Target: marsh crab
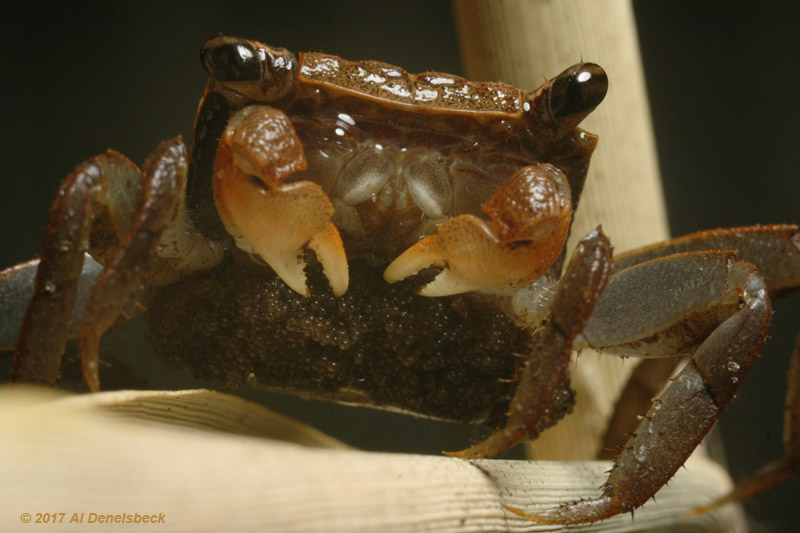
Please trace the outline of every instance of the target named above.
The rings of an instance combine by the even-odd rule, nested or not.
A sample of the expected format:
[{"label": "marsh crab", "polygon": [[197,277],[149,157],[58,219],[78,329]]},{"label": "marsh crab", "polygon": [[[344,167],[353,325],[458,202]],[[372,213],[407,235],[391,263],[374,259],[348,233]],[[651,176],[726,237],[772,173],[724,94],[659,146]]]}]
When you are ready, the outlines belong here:
[{"label": "marsh crab", "polygon": [[[570,256],[564,247],[597,138],[577,126],[603,99],[608,83],[602,68],[588,63],[573,66],[530,93],[499,83],[476,83],[436,71],[415,75],[377,61],[352,62],[320,53],[295,54],[248,40],[220,35],[204,43],[201,58],[210,76],[198,113],[189,153],[179,138],[160,144],[140,169],[113,150],[82,163],[63,183],[50,213],[41,259],[2,272],[0,290],[13,291],[36,269],[35,290],[19,331],[12,380],[55,383],[67,338],[78,337],[88,389],[99,390],[98,348],[101,335],[119,319],[145,311],[155,350],[205,376],[220,377],[231,385],[248,385],[443,419],[486,424],[495,430],[487,439],[454,455],[466,458],[492,456],[558,422],[573,404],[566,367],[573,349],[586,345],[610,354],[656,358],[692,355],[690,361],[646,414],[620,454],[599,498],[570,504],[528,518],[551,523],[585,523],[635,509],[656,493],[698,444],[733,396],[765,339],[771,315],[769,296],[800,287],[800,238],[795,225],[757,226],[699,233],[612,257],[612,246],[599,228],[584,237]],[[102,267],[83,261],[87,251]]]}]

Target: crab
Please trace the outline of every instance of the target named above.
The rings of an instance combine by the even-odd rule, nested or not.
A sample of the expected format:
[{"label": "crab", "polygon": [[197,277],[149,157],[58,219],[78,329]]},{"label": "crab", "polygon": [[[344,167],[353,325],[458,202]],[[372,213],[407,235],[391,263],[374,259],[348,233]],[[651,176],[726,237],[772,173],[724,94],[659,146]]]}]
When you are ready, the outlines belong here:
[{"label": "crab", "polygon": [[161,143],[140,169],[114,150],[82,162],[64,181],[51,210],[41,258],[0,272],[0,289],[17,295],[35,274],[34,295],[24,313],[12,369],[12,381],[55,384],[67,339],[77,337],[87,388],[99,391],[99,340],[119,320],[145,312],[154,349],[205,377],[222,377],[230,386],[247,385],[450,420],[487,424],[494,432],[484,440],[452,455],[465,458],[493,456],[557,423],[573,405],[567,365],[573,351],[587,345],[608,354],[657,358],[691,355],[689,362],[652,406],[621,452],[599,497],[531,515],[511,510],[539,522],[566,524],[595,521],[640,507],[664,485],[704,437],[733,396],[765,340],[770,320],[770,297],[800,288],[800,235],[793,225],[756,226],[698,233],[612,257],[612,245],[599,227],[582,238],[567,262],[565,243],[598,137],[577,126],[603,100],[608,84],[603,69],[591,63],[576,64],[530,93],[499,83],[478,83],[435,71],[416,75],[378,61],[352,62],[320,53],[298,54],[232,36],[217,36],[204,43],[200,58],[210,77],[198,111],[191,150],[178,138]]}]

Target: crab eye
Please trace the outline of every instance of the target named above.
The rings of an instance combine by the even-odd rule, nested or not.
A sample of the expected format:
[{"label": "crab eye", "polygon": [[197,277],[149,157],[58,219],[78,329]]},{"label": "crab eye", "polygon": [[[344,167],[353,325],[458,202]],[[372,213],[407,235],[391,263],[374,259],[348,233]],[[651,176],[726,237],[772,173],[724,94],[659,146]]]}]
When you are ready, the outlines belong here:
[{"label": "crab eye", "polygon": [[257,81],[261,79],[261,61],[257,52],[253,45],[248,41],[231,37],[221,36],[208,40],[204,45],[201,51],[201,61],[205,69],[211,77],[222,82],[245,81]]},{"label": "crab eye", "polygon": [[591,63],[585,63],[576,66],[562,73],[552,83],[550,102],[552,113],[555,118],[559,118],[588,112],[595,108],[605,97],[608,87],[608,81],[605,71],[598,65]]}]

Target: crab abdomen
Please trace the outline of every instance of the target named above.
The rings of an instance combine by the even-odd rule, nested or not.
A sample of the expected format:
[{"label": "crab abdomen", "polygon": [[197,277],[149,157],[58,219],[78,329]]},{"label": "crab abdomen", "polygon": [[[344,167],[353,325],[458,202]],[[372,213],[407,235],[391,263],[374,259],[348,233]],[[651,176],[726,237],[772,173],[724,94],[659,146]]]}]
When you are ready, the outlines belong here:
[{"label": "crab abdomen", "polygon": [[[151,341],[159,354],[186,365],[199,376],[223,378],[229,385],[244,385],[296,393],[312,397],[410,412],[429,417],[467,422],[502,424],[514,386],[513,379],[521,359],[513,354],[529,352],[530,333],[516,326],[499,307],[466,295],[432,299],[414,295],[411,289],[421,281],[417,278],[393,285],[383,283],[380,272],[357,260],[352,266],[353,281],[347,293],[337,299],[332,295],[317,263],[308,269],[312,297],[307,298],[292,291],[270,271],[250,261],[223,265],[214,271],[198,273],[161,291],[149,306],[148,318]],[[570,406],[571,394],[559,408],[563,414]],[[241,279],[248,279],[246,291],[241,290]]]}]

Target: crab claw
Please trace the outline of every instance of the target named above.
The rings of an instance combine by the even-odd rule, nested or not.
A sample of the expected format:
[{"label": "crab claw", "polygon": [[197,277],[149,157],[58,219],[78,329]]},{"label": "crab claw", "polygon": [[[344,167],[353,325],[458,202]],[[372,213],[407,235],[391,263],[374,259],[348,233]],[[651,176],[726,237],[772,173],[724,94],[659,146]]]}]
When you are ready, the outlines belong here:
[{"label": "crab claw", "polygon": [[288,184],[281,183],[289,174],[307,168],[301,144],[288,118],[281,112],[265,106],[253,106],[242,110],[232,117],[220,141],[215,162],[214,189],[216,205],[223,223],[240,248],[258,254],[290,288],[306,296],[310,295],[304,271],[303,251],[306,247],[314,250],[335,296],[345,293],[350,282],[345,250],[337,228],[331,222],[334,208],[325,192],[316,184],[305,181]]},{"label": "crab claw", "polygon": [[544,274],[558,256],[564,244],[571,217],[570,192],[566,176],[554,166],[544,164],[520,169],[494,193],[481,209],[492,221],[485,221],[473,215],[461,215],[440,223],[436,233],[417,242],[395,259],[384,271],[384,279],[390,284],[410,276],[429,266],[435,266],[444,268],[433,281],[422,287],[418,294],[425,296],[443,296],[507,285],[520,286],[527,284]]}]

